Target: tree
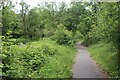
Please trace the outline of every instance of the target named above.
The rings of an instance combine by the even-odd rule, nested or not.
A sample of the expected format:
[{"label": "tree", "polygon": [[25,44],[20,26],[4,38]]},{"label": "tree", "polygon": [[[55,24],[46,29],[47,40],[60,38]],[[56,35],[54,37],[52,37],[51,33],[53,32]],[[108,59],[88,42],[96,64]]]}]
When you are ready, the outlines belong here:
[{"label": "tree", "polygon": [[[1,0],[0,3],[1,4],[0,7],[2,11],[2,26],[3,24],[2,30],[3,32],[1,33],[5,36],[6,36],[6,32],[7,28],[6,30],[7,26],[5,26],[6,22],[5,24],[5,18],[4,17],[6,14],[5,15],[6,11],[9,7],[10,10],[10,5],[11,7],[12,3],[10,0],[4,0],[6,1]],[[7,9],[6,9],[6,8],[7,8]]]},{"label": "tree", "polygon": [[26,19],[26,18],[29,11],[28,7],[29,9],[29,5],[27,4],[23,1],[21,2],[20,3],[20,4],[22,8],[21,13],[21,17],[23,30],[25,32],[23,32],[26,38],[27,38],[27,34],[28,28],[27,29],[28,25],[26,25],[30,23],[25,23],[29,21]]}]

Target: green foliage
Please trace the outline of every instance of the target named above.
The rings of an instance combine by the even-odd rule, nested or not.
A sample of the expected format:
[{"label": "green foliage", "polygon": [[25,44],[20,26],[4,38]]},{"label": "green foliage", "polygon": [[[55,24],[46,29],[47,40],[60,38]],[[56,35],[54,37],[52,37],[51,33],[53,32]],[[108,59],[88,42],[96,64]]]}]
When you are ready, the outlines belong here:
[{"label": "green foliage", "polygon": [[[2,25],[3,23],[2,33],[3,35],[8,37],[12,37],[15,35],[13,34],[17,34],[14,32],[18,31],[18,29],[19,25],[18,27],[19,22],[18,15],[8,7],[5,7],[5,9],[3,9],[2,14]],[[12,15],[12,16],[11,17],[11,15]]]},{"label": "green foliage", "polygon": [[[46,39],[39,41],[30,43],[26,45],[22,44],[18,45],[4,46],[2,50],[3,64],[3,68],[2,66],[3,72],[3,76],[13,77],[28,78],[40,78],[51,77],[52,79],[53,75],[54,75],[54,77],[67,77],[71,77],[71,73],[70,70],[72,66],[72,60],[74,56],[73,56],[75,51],[72,47],[71,49],[72,51],[69,50],[69,47],[61,46],[60,46],[53,41],[52,41],[48,39]],[[60,62],[61,56],[65,56],[62,58],[68,59],[68,62],[62,63],[63,60],[61,61]],[[56,61],[58,65],[53,64],[55,63]],[[72,55],[68,57],[69,54],[71,54]],[[47,71],[51,69],[51,71],[49,72]],[[61,73],[58,73],[58,71],[61,71]],[[46,66],[49,65],[51,66]],[[61,66],[59,67],[60,64]],[[60,74],[63,73],[65,74]],[[58,70],[58,66],[59,68]],[[52,74],[50,73],[54,73]],[[54,74],[56,74],[55,76]],[[68,75],[69,73],[69,76]]]},{"label": "green foliage", "polygon": [[29,29],[28,27],[28,33],[27,34],[29,38],[33,39],[37,39],[41,38],[44,33],[43,32],[44,27],[42,21],[43,14],[42,16],[41,11],[39,8],[34,8],[30,10],[28,17],[28,21],[29,27],[28,25]]},{"label": "green foliage", "polygon": [[72,45],[76,42],[75,41],[72,35],[72,32],[69,31],[65,29],[66,28],[62,25],[59,25],[58,28],[52,37],[52,39],[56,41],[58,44],[62,45],[62,44],[66,45],[70,46],[68,45]]},{"label": "green foliage", "polygon": [[92,8],[95,8],[96,6],[97,10],[95,13],[93,9],[93,11],[92,13],[94,12],[95,17],[96,16],[95,18],[97,19],[93,22],[96,22],[92,24],[91,29],[87,34],[87,38],[86,36],[85,41],[87,44],[87,40],[89,45],[89,39],[91,39],[93,44],[94,43],[101,41],[112,42],[116,43],[115,44],[119,41],[117,41],[118,31],[118,9],[117,5],[118,7],[117,3],[110,3],[106,2],[108,3],[98,3],[100,4],[96,3],[96,5]]},{"label": "green foliage", "polygon": [[[119,31],[118,22],[118,3],[114,2],[108,2],[104,3],[100,2],[101,3],[96,3],[92,5],[92,12],[91,12],[93,17],[91,17],[92,23],[91,28],[89,32],[87,32],[87,34],[84,38],[83,44],[88,45],[86,46],[90,46],[90,47],[89,48],[89,52],[90,50],[91,54],[98,64],[100,64],[103,69],[106,72],[112,77],[119,77],[118,72],[119,74],[118,66],[117,59],[118,61],[117,54],[119,54],[117,50],[118,48],[119,41],[118,40],[118,34],[119,36],[118,29]],[[101,41],[101,43],[98,42]],[[92,45],[91,47],[90,45]]]},{"label": "green foliage", "polygon": [[112,43],[107,43],[101,42],[98,44],[92,45],[87,49],[89,50],[91,55],[102,68],[106,73],[110,75],[110,77],[116,78],[115,77],[117,78],[118,76],[117,65],[118,67],[117,63],[117,59],[116,61],[117,57],[117,48],[116,50]]},{"label": "green foliage", "polygon": [[[2,3],[1,7],[0,12],[2,12],[0,23],[0,30],[2,30],[2,35],[4,36],[0,36],[0,37],[3,41],[3,56],[2,54],[4,62],[3,69],[3,73],[5,76],[18,77],[62,77],[70,77],[70,68],[71,64],[71,60],[73,59],[73,55],[72,52],[75,52],[69,47],[71,46],[73,47],[75,42],[80,41],[82,40],[84,45],[89,46],[99,42],[100,41],[106,42],[112,44],[115,48],[112,49],[114,50],[118,48],[118,37],[120,34],[117,32],[119,31],[118,26],[118,9],[119,3],[113,2],[107,2],[105,3],[101,2],[95,3],[97,2],[71,2],[71,5],[69,6],[63,2],[58,7],[56,3],[52,2],[46,2],[41,4],[36,7],[29,9],[29,5],[23,1],[19,2],[21,7],[20,13],[16,13],[13,6],[11,1],[9,0],[8,0],[0,2]],[[101,57],[106,51],[106,47],[109,47],[105,45],[105,47],[103,46],[104,50],[100,49],[101,55],[99,54]],[[46,37],[50,38],[55,41],[42,39]],[[114,53],[115,55],[118,53],[111,52],[110,51],[110,56]],[[68,62],[70,62],[70,63],[65,63],[68,61],[63,61],[68,59],[65,58],[69,58]],[[113,71],[112,68],[115,69],[112,67],[107,71]],[[112,55],[112,57],[107,56],[105,57],[110,58],[114,58]],[[63,59],[64,60],[60,60],[62,55]],[[106,63],[110,63],[107,59]],[[32,42],[31,44],[31,40],[36,42]],[[59,66],[59,69],[55,68]],[[34,40],[39,40],[41,41],[36,41]],[[58,65],[63,65],[64,66],[60,66]],[[107,65],[106,68],[108,67]]]},{"label": "green foliage", "polygon": [[82,35],[80,31],[76,31],[74,36],[75,42],[78,42],[82,40],[84,36],[83,37],[83,33]]},{"label": "green foliage", "polygon": [[[46,65],[41,68],[41,73],[43,73],[43,75],[42,76],[46,78],[71,78],[72,76],[71,70],[73,63],[73,59],[75,56],[74,52],[75,54],[75,50],[73,50],[74,49],[69,47],[69,49],[65,47],[61,46],[59,47],[58,48],[60,52],[61,53],[55,56],[53,57],[55,58],[51,58],[49,62],[46,63],[48,64],[44,64]],[[72,50],[73,52],[70,51]],[[70,48],[71,50],[69,50]],[[61,51],[62,49],[62,53]]]}]

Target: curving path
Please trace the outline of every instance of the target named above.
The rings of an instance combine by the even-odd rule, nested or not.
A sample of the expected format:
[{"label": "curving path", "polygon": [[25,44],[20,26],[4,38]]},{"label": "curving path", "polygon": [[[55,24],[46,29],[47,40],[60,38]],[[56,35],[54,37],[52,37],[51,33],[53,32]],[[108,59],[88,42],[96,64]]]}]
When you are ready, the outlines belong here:
[{"label": "curving path", "polygon": [[[72,73],[73,71],[73,78],[103,78],[107,78],[107,77],[102,71],[92,58],[90,56],[88,53],[88,50],[87,52],[86,47],[82,46],[81,43],[77,43],[78,54],[77,55],[75,58],[75,62],[73,66]],[[105,79],[101,79],[103,80]]]}]

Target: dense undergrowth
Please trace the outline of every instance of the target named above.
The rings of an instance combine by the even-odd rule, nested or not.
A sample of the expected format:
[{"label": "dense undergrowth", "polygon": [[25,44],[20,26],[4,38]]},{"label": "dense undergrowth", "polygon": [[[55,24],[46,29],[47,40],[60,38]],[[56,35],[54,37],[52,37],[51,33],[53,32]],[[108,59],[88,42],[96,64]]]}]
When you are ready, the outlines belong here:
[{"label": "dense undergrowth", "polygon": [[112,78],[118,77],[117,74],[118,76],[117,66],[118,68],[117,57],[117,48],[116,50],[112,43],[109,43],[101,42],[90,46],[89,47],[88,49],[91,55],[95,60],[101,67],[109,76],[110,77],[114,77]]},{"label": "dense undergrowth", "polygon": [[3,60],[2,64],[3,76],[11,77],[28,78],[70,78],[72,76],[71,72],[72,62],[76,51],[75,48],[62,45],[57,44],[56,42],[49,39],[43,39],[38,41],[27,43],[28,44],[23,44],[7,46],[3,46],[2,51],[2,56]]}]

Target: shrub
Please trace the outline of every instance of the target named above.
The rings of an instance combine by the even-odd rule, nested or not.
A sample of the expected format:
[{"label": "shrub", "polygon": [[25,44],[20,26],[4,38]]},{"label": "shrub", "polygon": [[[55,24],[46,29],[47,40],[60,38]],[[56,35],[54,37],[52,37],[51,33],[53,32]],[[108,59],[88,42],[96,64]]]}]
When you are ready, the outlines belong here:
[{"label": "shrub", "polygon": [[57,53],[58,54],[59,52],[57,50],[50,46],[49,45],[41,44],[41,47],[37,48],[39,47],[34,47],[31,45],[27,45],[27,46],[23,44],[24,45],[21,45],[17,46],[19,45],[4,46],[2,52],[3,57],[4,55],[3,59],[3,63],[4,65],[3,70],[4,76],[13,77],[31,77],[31,75],[37,72],[39,73],[40,68],[43,66],[44,66],[45,62],[51,57]]},{"label": "shrub", "polygon": [[82,36],[81,32],[77,31],[76,30],[75,35],[74,37],[76,42],[81,41],[83,38],[83,34]]},{"label": "shrub", "polygon": [[[72,66],[72,61],[74,56],[73,56],[75,52],[75,49],[71,47],[68,47],[56,44],[55,41],[51,41],[50,39],[44,39],[39,41],[28,43],[30,44],[23,44],[17,45],[3,46],[2,51],[2,70],[3,71],[2,74],[4,76],[10,77],[27,78],[34,78],[51,77],[66,77],[71,76],[71,74],[70,70]],[[56,65],[56,61],[58,63],[59,65]],[[58,71],[61,71],[61,73],[58,73]],[[64,60],[68,60],[64,62],[63,62]],[[51,70],[49,74],[49,72],[50,68]],[[71,55],[71,56],[68,55],[72,54]],[[55,76],[52,75],[55,74]],[[58,68],[59,66],[59,70]],[[66,66],[63,66],[64,65]],[[52,73],[54,74],[51,74]],[[61,74],[62,73],[64,74]]]},{"label": "shrub", "polygon": [[59,25],[58,30],[55,31],[54,36],[53,35],[51,39],[55,40],[58,44],[63,45],[72,45],[76,42],[75,41],[72,35],[72,32],[67,30],[68,29],[66,29],[61,25]]}]

